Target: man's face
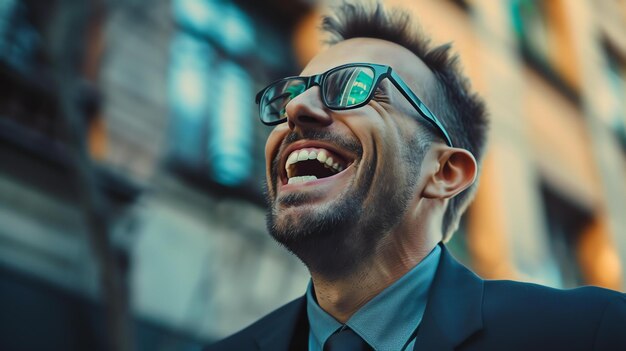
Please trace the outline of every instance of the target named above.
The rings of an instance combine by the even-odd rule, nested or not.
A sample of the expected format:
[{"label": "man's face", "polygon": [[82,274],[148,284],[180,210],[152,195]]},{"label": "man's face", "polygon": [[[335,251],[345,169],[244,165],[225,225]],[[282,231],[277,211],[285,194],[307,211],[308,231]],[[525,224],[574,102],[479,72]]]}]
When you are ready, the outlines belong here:
[{"label": "man's face", "polygon": [[[419,170],[424,151],[417,141],[421,131],[419,124],[410,116],[417,114],[388,80],[384,80],[370,103],[360,108],[342,111],[329,110],[322,103],[319,87],[315,86],[293,99],[287,106],[288,122],[277,126],[269,136],[266,146],[268,226],[273,237],[293,252],[312,270],[330,277],[341,277],[367,261],[386,240],[389,233],[399,224],[419,190]],[[369,62],[389,65],[428,103],[426,88],[434,86],[434,79],[426,66],[412,53],[398,45],[377,39],[360,38],[344,41],[315,57],[302,72],[302,76],[318,74],[340,65],[353,62]]]}]

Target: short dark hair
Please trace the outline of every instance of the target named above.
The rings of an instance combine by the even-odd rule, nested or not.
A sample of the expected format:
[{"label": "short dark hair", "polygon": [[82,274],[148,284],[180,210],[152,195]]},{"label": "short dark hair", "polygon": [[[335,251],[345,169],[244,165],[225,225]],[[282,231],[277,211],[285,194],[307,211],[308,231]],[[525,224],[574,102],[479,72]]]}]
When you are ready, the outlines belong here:
[{"label": "short dark hair", "polygon": [[[402,46],[409,50],[422,60],[435,76],[437,84],[435,93],[428,106],[439,118],[448,132],[455,147],[463,148],[471,152],[480,164],[486,143],[488,124],[485,107],[481,98],[470,89],[469,81],[460,70],[457,56],[450,53],[451,44],[431,46],[430,39],[414,26],[414,21],[406,11],[399,9],[387,10],[379,3],[369,8],[360,4],[344,3],[335,8],[334,14],[323,18],[322,29],[332,35],[328,44],[334,44],[347,39],[365,37],[385,40]],[[451,237],[462,214],[470,203],[477,186],[477,182],[450,200],[444,216],[442,225],[443,241],[447,240]]]}]

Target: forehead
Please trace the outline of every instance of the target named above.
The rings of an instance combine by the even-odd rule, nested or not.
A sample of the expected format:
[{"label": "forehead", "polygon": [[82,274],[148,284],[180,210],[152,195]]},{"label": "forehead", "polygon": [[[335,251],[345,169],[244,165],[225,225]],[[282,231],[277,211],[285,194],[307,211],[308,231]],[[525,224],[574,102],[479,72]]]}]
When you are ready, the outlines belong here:
[{"label": "forehead", "polygon": [[416,93],[423,96],[435,85],[435,78],[430,70],[417,56],[407,49],[397,44],[385,40],[369,38],[353,38],[337,43],[314,57],[307,65],[301,73],[302,76],[307,76],[324,72],[334,67],[348,63],[361,62],[382,64],[391,66]]}]

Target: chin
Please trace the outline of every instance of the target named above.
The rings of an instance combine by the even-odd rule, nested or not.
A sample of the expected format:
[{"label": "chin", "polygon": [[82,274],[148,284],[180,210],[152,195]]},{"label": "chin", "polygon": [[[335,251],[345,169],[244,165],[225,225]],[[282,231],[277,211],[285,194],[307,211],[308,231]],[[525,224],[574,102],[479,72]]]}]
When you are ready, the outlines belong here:
[{"label": "chin", "polygon": [[328,279],[335,279],[343,277],[353,272],[373,254],[379,240],[378,236],[370,237],[370,231],[362,226],[363,209],[362,202],[358,197],[344,195],[338,197],[330,203],[304,204],[288,206],[277,204],[272,206],[267,218],[268,229],[273,238],[299,258],[308,268],[312,272],[322,275]]}]

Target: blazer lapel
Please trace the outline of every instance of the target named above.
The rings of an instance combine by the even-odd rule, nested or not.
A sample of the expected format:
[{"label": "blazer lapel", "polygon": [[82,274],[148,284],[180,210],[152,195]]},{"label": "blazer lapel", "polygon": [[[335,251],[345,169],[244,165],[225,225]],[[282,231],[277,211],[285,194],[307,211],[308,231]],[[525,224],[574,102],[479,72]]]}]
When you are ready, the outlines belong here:
[{"label": "blazer lapel", "polygon": [[420,326],[415,345],[414,350],[452,350],[477,331],[481,330],[483,325],[482,316],[482,304],[484,281],[455,260],[442,243],[442,252],[437,272],[430,291],[426,309]]},{"label": "blazer lapel", "polygon": [[256,336],[257,345],[260,351],[275,351],[304,350],[308,350],[308,340],[309,328],[306,310],[306,299],[302,297],[287,305],[283,312],[278,314],[270,321],[266,325]]},{"label": "blazer lapel", "polygon": [[[459,345],[473,334],[482,329],[483,324],[482,317],[483,280],[456,261],[441,243],[442,252],[437,272],[430,291],[427,306],[420,326],[415,345],[414,350],[452,350]],[[273,351],[308,350],[309,327],[306,311],[306,299],[302,297],[287,305],[282,313],[276,315],[255,337],[260,351]]]}]

